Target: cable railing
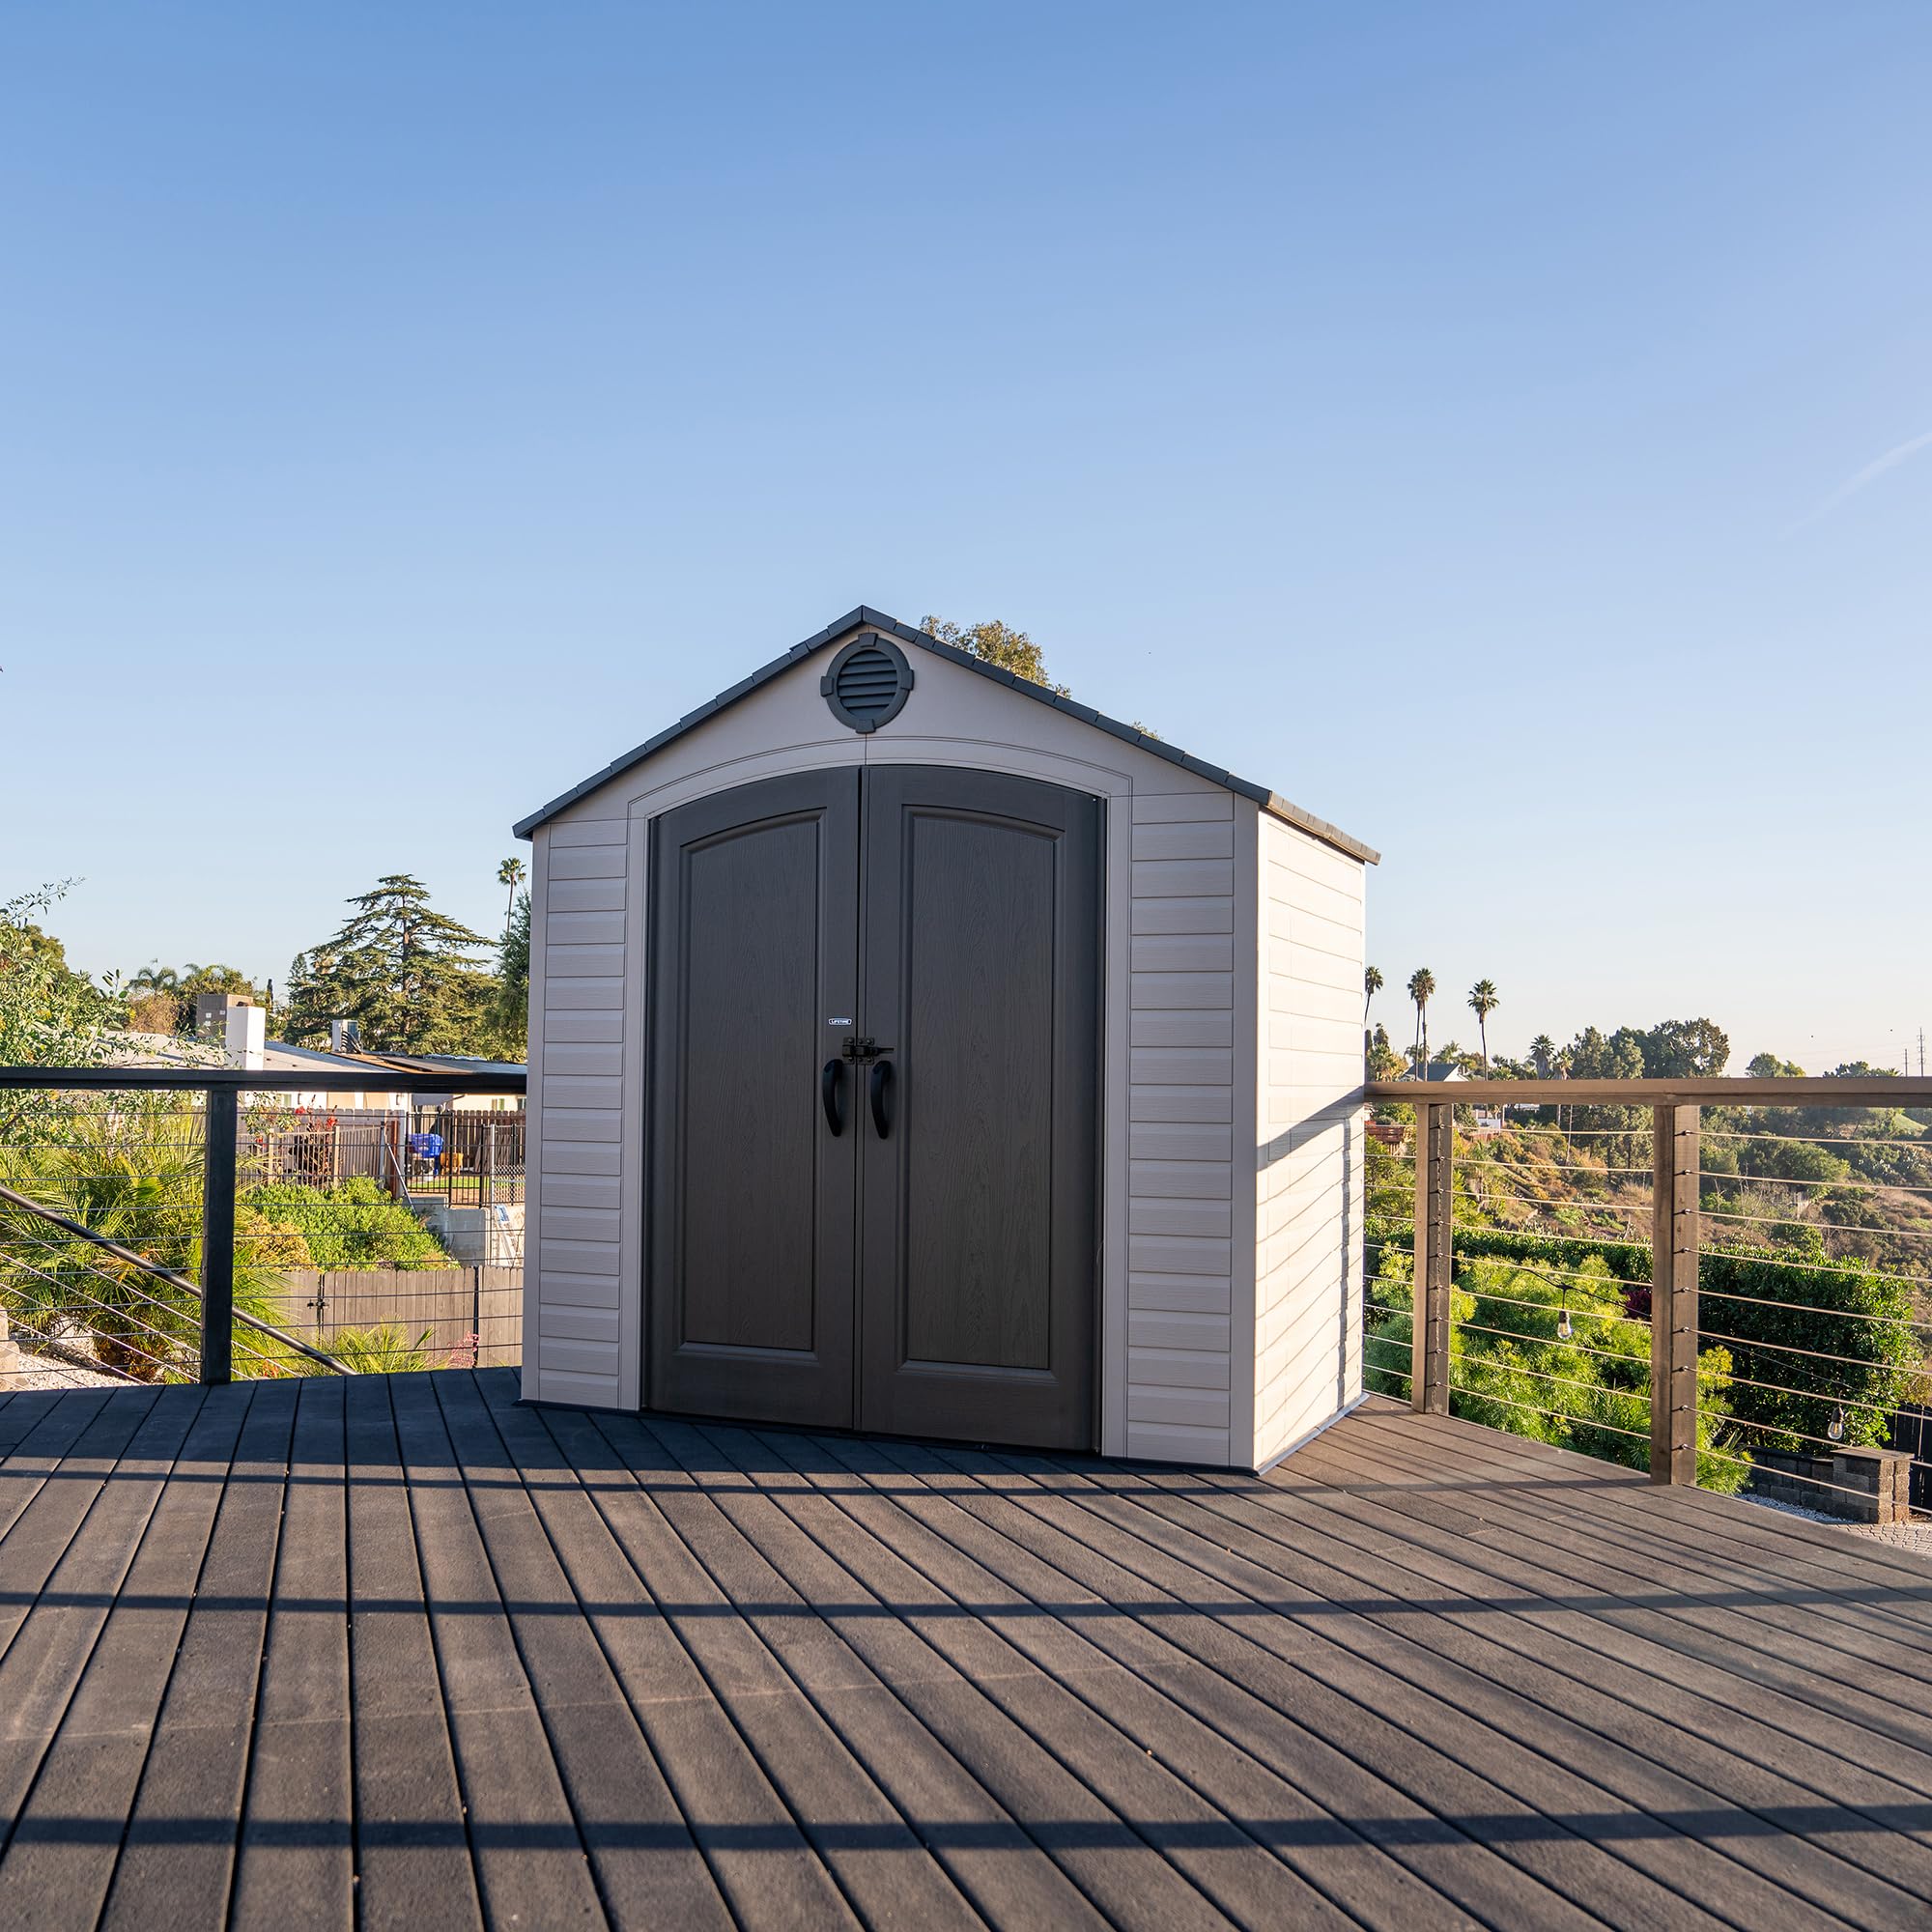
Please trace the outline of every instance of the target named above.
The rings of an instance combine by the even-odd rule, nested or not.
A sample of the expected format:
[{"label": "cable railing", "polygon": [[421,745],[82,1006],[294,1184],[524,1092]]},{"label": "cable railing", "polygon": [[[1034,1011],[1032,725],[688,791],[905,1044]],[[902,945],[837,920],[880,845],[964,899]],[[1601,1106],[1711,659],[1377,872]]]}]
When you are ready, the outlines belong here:
[{"label": "cable railing", "polygon": [[[500,1220],[480,1262],[450,1253],[450,1196],[425,1201],[412,1185],[403,1118],[381,1133],[401,1156],[391,1176],[338,1167],[292,1174],[277,1153],[293,1139],[314,1143],[320,1122],[289,1122],[288,1089],[353,1092],[367,1074],[278,1073],[240,1068],[0,1067],[0,1387],[186,1381],[517,1363],[521,1353],[521,1208],[476,1196],[468,1205]],[[451,1097],[521,1095],[522,1075],[385,1072],[386,1084],[434,1092],[444,1116]],[[521,1193],[522,1117],[478,1110],[480,1147],[504,1151]]]},{"label": "cable railing", "polygon": [[[1392,1081],[1366,1090],[1377,1118],[1368,1145],[1367,1385],[1429,1411],[1449,1412],[1646,1469],[1658,1483],[1696,1484],[1833,1518],[1890,1524],[1932,1505],[1932,1080]],[[1520,1117],[1501,1130],[1458,1131],[1457,1108],[1506,1106]]]}]

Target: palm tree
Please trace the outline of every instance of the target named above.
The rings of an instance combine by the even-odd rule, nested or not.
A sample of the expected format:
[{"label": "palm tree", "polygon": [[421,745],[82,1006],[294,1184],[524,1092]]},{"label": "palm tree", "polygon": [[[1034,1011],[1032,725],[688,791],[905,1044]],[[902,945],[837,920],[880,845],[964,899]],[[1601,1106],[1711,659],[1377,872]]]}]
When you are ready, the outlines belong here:
[{"label": "palm tree", "polygon": [[1370,1006],[1376,994],[1383,988],[1384,979],[1380,970],[1372,964],[1365,968],[1363,979],[1365,995],[1364,1009],[1364,1027],[1368,1025]]},{"label": "palm tree", "polygon": [[497,883],[507,888],[509,894],[508,906],[506,912],[506,935],[514,920],[517,892],[526,874],[523,860],[511,856],[500,863],[497,874]]},{"label": "palm tree", "polygon": [[1429,1063],[1426,1010],[1428,1001],[1435,992],[1435,983],[1432,971],[1422,967],[1411,975],[1407,983],[1408,996],[1415,1005],[1417,1016],[1415,1064],[1417,1077],[1426,1078]]},{"label": "palm tree", "polygon": [[1499,996],[1492,981],[1486,978],[1478,980],[1469,993],[1467,1003],[1478,1018],[1482,1065],[1486,1073],[1489,1068],[1486,1025],[1488,1017],[1499,1005]]},{"label": "palm tree", "polygon": [[1529,1053],[1539,1078],[1548,1079],[1552,1077],[1557,1050],[1553,1041],[1547,1034],[1540,1034],[1530,1042]]}]

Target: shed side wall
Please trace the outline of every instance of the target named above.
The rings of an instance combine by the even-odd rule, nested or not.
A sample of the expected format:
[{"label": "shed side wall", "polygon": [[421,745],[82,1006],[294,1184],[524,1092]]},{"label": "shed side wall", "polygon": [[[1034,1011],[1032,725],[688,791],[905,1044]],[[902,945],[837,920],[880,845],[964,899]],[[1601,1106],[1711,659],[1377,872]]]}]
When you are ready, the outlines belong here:
[{"label": "shed side wall", "polygon": [[1264,1465],[1355,1400],[1361,1389],[1363,1142],[1361,1013],[1365,867],[1264,813],[1259,841],[1261,937],[1255,1167],[1256,1315],[1254,1463]]}]

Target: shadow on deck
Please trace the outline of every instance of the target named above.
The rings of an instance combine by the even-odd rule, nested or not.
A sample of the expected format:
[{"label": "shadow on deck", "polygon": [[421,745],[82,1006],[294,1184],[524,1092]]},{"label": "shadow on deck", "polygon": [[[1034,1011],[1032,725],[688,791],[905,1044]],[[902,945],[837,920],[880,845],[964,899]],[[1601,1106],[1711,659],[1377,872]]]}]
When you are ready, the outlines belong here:
[{"label": "shadow on deck", "polygon": [[0,1403],[0,1925],[1191,1925],[1916,1927],[1932,1923],[1932,1566],[1866,1541],[1385,1404],[1362,1407],[1265,1479],[521,1407],[509,1371],[17,1396]]}]

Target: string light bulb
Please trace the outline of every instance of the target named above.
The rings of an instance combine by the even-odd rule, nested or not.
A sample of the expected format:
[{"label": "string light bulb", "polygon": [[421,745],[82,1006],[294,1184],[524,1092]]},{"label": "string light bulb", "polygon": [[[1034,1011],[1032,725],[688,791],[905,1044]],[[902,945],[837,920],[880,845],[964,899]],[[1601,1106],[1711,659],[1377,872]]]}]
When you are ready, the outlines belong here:
[{"label": "string light bulb", "polygon": [[1555,1331],[1558,1338],[1566,1342],[1573,1338],[1574,1328],[1567,1303],[1567,1287],[1563,1293],[1563,1299]]},{"label": "string light bulb", "polygon": [[1842,1441],[1845,1435],[1846,1424],[1845,1410],[1842,1406],[1836,1406],[1828,1427],[1828,1436],[1834,1442]]}]

